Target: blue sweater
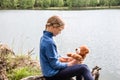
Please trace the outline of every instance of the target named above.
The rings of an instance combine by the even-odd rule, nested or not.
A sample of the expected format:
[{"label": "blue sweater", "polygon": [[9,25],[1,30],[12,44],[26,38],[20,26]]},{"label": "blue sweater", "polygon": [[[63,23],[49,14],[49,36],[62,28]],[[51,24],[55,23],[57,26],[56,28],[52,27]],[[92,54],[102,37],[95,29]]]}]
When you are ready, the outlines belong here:
[{"label": "blue sweater", "polygon": [[42,72],[44,76],[49,77],[53,76],[59,72],[61,68],[62,69],[67,67],[67,64],[65,63],[63,63],[58,60],[59,56],[59,54],[58,54],[56,45],[53,39],[53,34],[47,31],[45,31],[44,30],[43,35],[40,40],[40,64]]}]

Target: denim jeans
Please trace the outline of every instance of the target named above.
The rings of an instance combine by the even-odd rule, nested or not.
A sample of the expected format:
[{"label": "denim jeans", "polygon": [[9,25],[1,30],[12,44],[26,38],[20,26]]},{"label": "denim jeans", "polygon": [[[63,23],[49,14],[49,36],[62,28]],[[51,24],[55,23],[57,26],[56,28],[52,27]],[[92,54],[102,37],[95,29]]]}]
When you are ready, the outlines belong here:
[{"label": "denim jeans", "polygon": [[72,77],[76,76],[76,80],[82,80],[83,77],[84,79],[85,80],[93,80],[92,74],[91,73],[87,65],[83,64],[77,64],[79,65],[70,66],[64,69],[60,70],[61,71],[54,76],[50,77],[46,77],[45,76],[46,80],[71,80],[71,76]]}]

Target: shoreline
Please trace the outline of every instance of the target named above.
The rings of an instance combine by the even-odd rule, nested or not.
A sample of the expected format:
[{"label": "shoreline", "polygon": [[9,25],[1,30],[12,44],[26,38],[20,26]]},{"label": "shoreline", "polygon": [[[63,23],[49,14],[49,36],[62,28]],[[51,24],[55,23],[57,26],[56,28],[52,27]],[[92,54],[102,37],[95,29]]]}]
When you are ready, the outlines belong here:
[{"label": "shoreline", "polygon": [[42,9],[42,8],[37,7],[29,9],[18,9],[20,8],[14,9],[15,8],[11,9],[8,8],[4,9],[0,8],[0,10],[65,10],[69,11],[70,9],[70,11],[74,10],[72,11],[77,10],[97,10],[110,9],[120,9],[120,6],[109,6],[111,7],[107,6],[98,6],[94,7],[71,7],[73,8],[65,7],[51,7]]}]

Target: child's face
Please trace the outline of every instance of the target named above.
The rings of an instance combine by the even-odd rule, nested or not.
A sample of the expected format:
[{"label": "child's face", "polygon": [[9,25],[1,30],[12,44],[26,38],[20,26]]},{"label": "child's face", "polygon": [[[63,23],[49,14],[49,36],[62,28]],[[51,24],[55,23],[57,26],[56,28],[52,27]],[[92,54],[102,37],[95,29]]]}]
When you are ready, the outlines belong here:
[{"label": "child's face", "polygon": [[64,28],[64,26],[59,26],[61,27],[53,27],[53,35],[55,36],[61,33],[61,32]]}]

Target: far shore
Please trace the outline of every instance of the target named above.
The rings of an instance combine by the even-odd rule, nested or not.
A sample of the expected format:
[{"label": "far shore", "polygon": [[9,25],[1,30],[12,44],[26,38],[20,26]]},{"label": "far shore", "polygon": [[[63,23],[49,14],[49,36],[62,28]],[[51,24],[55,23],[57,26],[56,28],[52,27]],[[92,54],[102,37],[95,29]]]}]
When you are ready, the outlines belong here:
[{"label": "far shore", "polygon": [[30,9],[22,9],[16,8],[18,9],[12,9],[6,8],[4,9],[0,8],[0,10],[95,10],[108,9],[120,9],[120,6],[98,6],[94,7],[71,7],[73,8],[65,7],[55,7],[43,8],[37,7]]}]

